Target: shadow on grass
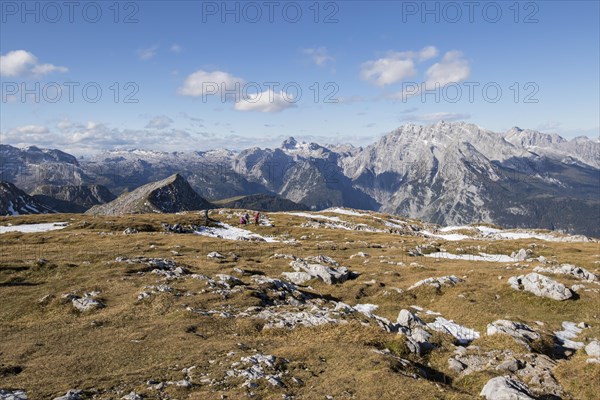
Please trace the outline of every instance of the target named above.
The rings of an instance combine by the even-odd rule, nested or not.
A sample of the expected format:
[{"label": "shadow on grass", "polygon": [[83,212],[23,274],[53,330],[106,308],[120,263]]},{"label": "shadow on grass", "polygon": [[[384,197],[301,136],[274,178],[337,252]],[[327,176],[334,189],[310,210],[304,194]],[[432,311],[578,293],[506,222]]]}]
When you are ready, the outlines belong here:
[{"label": "shadow on grass", "polygon": [[27,282],[21,277],[15,277],[3,282],[0,283],[0,287],[24,286],[37,286],[40,284],[38,283]]}]

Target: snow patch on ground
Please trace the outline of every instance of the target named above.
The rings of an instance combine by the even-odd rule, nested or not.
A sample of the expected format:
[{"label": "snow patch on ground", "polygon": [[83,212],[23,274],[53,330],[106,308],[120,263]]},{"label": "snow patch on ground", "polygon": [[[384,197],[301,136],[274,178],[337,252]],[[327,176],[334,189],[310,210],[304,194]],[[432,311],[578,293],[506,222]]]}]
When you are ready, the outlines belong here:
[{"label": "snow patch on ground", "polygon": [[333,207],[321,211],[319,212],[324,212],[335,213],[354,216],[370,216],[369,214],[363,213],[358,212],[350,209],[346,209],[337,207]]},{"label": "snow patch on ground", "polygon": [[462,234],[435,234],[431,232],[427,231],[422,231],[424,235],[432,237],[434,237],[442,239],[449,241],[458,241],[468,239],[473,239],[473,237]]},{"label": "snow patch on ground", "polygon": [[435,253],[425,254],[425,257],[428,257],[440,259],[461,260],[472,261],[501,262],[514,262],[517,260],[511,256],[495,254],[479,253],[478,255],[472,254],[455,254],[444,252],[433,252]]},{"label": "snow patch on ground", "polygon": [[0,234],[10,232],[35,233],[44,232],[63,229],[69,225],[65,222],[57,222],[55,223],[26,224],[21,225],[9,226],[0,226]]},{"label": "snow patch on ground", "polygon": [[472,231],[474,235],[454,234],[443,234],[433,233],[429,231],[423,231],[423,234],[430,237],[434,237],[450,241],[456,241],[472,239],[489,239],[496,240],[503,239],[510,240],[533,239],[554,242],[586,242],[590,240],[586,237],[581,235],[566,235],[554,233],[544,233],[526,230],[511,231],[483,226],[447,226],[439,229],[439,232],[445,233],[460,230]]},{"label": "snow patch on ground", "polygon": [[279,241],[271,237],[265,237],[247,230],[231,226],[225,223],[219,223],[219,227],[202,227],[194,233],[199,235],[230,240],[257,240],[269,242],[277,242]]}]

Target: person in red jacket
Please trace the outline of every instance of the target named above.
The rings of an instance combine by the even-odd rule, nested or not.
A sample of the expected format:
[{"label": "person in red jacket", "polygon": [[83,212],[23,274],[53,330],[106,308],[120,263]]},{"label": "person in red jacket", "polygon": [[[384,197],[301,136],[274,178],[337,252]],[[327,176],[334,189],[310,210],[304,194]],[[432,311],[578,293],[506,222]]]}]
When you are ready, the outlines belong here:
[{"label": "person in red jacket", "polygon": [[255,224],[258,225],[259,225],[260,217],[260,213],[258,212],[256,212],[254,216]]}]

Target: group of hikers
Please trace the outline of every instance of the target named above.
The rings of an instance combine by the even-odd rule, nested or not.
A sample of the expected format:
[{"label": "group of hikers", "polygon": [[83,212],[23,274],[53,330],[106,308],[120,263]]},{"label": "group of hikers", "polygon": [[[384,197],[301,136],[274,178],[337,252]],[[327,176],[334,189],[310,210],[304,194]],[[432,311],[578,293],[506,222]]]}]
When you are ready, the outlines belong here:
[{"label": "group of hikers", "polygon": [[[245,215],[241,216],[240,219],[239,223],[243,225],[250,224],[250,216],[246,211]],[[258,212],[256,212],[254,216],[254,221],[256,225],[259,225],[260,221],[260,213]]]}]

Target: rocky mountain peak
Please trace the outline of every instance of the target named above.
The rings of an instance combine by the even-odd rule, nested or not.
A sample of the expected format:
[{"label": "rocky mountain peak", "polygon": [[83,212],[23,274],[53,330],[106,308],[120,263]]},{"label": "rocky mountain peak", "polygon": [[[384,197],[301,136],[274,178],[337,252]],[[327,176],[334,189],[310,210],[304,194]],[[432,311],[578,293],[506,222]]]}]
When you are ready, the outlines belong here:
[{"label": "rocky mountain peak", "polygon": [[211,204],[195,192],[184,177],[180,174],[176,173],[162,180],[144,185],[129,193],[125,193],[109,203],[95,206],[90,209],[86,213],[97,215],[114,215],[147,213],[173,213],[183,211],[202,210],[200,209],[213,208]]},{"label": "rocky mountain peak", "polygon": [[281,148],[284,149],[294,149],[297,147],[298,143],[298,142],[295,138],[290,136],[289,138],[288,138],[282,143]]}]

